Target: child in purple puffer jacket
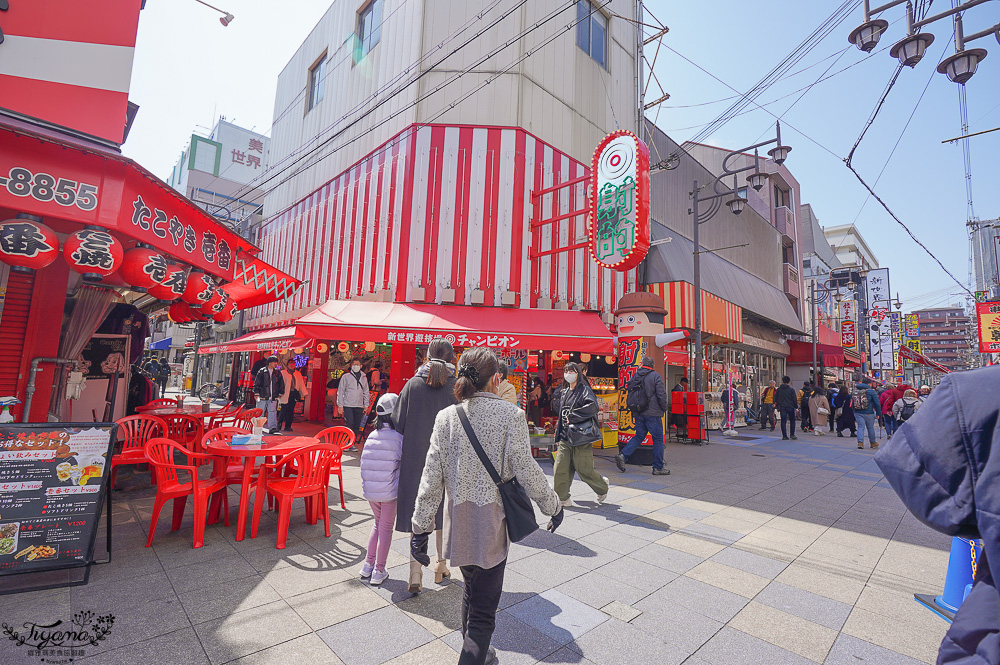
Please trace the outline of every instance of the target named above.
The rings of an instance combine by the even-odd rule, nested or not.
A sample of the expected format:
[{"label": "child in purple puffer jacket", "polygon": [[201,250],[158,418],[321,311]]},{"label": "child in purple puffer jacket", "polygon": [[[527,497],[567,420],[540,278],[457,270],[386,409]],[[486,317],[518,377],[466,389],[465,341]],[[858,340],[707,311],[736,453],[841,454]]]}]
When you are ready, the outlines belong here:
[{"label": "child in purple puffer jacket", "polygon": [[393,393],[386,393],[378,400],[375,410],[377,416],[375,430],[367,437],[360,463],[363,496],[370,503],[375,519],[369,541],[366,560],[360,572],[361,579],[369,579],[372,586],[380,586],[388,576],[385,566],[391,543],[393,528],[396,518],[399,471],[403,436],[395,430],[392,415],[399,396]]}]

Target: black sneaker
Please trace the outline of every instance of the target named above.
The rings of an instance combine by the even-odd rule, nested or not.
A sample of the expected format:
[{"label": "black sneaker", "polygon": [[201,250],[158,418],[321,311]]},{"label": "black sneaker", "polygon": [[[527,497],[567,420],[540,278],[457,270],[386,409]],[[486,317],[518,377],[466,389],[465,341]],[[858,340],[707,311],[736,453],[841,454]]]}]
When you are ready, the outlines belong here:
[{"label": "black sneaker", "polygon": [[616,465],[620,472],[626,472],[625,458],[623,454],[620,453],[615,456],[615,461]]},{"label": "black sneaker", "polygon": [[797,440],[797,437],[794,435],[793,434],[790,438],[790,439],[795,440]]},{"label": "black sneaker", "polygon": [[653,468],[652,473],[652,475],[670,475],[670,470],[666,468],[662,468],[658,469],[657,468]]},{"label": "black sneaker", "polygon": [[789,440],[787,436],[782,436],[782,440]]},{"label": "black sneaker", "polygon": [[496,650],[491,644],[488,648],[487,656],[485,661],[485,665],[498,665],[499,662]]}]

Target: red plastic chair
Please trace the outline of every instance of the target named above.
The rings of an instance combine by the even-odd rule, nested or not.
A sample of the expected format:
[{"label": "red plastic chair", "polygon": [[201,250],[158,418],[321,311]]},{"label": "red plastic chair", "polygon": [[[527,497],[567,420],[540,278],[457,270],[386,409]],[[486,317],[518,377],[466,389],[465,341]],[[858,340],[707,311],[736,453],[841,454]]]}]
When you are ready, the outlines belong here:
[{"label": "red plastic chair", "polygon": [[263,413],[263,409],[257,408],[243,410],[236,418],[235,426],[248,431],[252,431],[252,419],[261,417]]},{"label": "red plastic chair", "polygon": [[[153,438],[165,437],[167,433],[167,424],[160,418],[155,416],[137,415],[122,418],[116,421],[118,428],[117,432],[122,436],[123,440],[121,451],[112,456],[111,475],[110,484],[113,490],[116,481],[117,467],[123,465],[145,464],[149,461],[145,457],[144,447],[147,441]],[[155,475],[151,473],[152,484],[156,484]]]},{"label": "red plastic chair", "polygon": [[215,429],[222,427],[228,427],[235,426],[236,420],[239,415],[243,410],[243,407],[229,403],[209,419],[208,423],[205,427],[206,432]]},{"label": "red plastic chair", "polygon": [[[317,521],[316,508],[323,509],[326,537],[330,537],[328,494],[329,465],[338,452],[334,446],[326,444],[316,444],[301,448],[283,456],[273,463],[261,464],[258,476],[251,533],[251,539],[256,537],[263,506],[262,496],[273,496],[278,502],[278,529],[276,547],[283,550],[286,545],[292,502],[297,498],[306,499],[306,519],[311,525]],[[276,474],[285,465],[294,465],[298,471],[294,477],[283,477]],[[308,503],[311,498],[315,508]]]},{"label": "red plastic chair", "polygon": [[136,407],[136,411],[140,413],[146,411],[159,408],[173,408],[179,406],[179,399],[175,398],[161,398],[152,401],[142,406]]},{"label": "red plastic chair", "polygon": [[[152,438],[145,445],[146,458],[156,467],[159,478],[146,547],[151,546],[160,512],[164,503],[173,499],[173,515],[171,531],[179,530],[188,496],[194,496],[194,525],[193,548],[199,548],[203,546],[206,523],[216,523],[217,519],[208,520],[209,497],[216,492],[222,492],[222,501],[225,511],[225,525],[229,527],[228,491],[220,458],[193,452],[166,438]],[[217,464],[210,479],[198,478],[199,459],[203,462],[213,461]],[[177,464],[174,460],[177,453],[189,458],[190,464]],[[181,481],[178,471],[186,471],[191,479],[185,483]]]},{"label": "red plastic chair", "polygon": [[203,418],[186,414],[162,415],[161,417],[168,427],[166,437],[189,449],[196,449],[203,436]]},{"label": "red plastic chair", "polygon": [[329,475],[337,475],[339,480],[339,486],[342,508],[346,509],[344,493],[344,485],[341,464],[342,455],[343,451],[354,445],[355,439],[355,434],[350,428],[339,426],[335,426],[323,430],[316,435],[321,443],[333,446],[337,451],[335,456],[331,461]]}]

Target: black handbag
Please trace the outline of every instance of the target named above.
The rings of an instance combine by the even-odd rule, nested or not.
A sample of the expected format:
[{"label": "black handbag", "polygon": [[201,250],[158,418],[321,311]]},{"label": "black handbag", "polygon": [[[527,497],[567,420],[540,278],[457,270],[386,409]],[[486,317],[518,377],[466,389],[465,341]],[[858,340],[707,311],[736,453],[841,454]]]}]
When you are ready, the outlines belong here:
[{"label": "black handbag", "polygon": [[505,482],[498,473],[482,447],[468,419],[464,406],[460,404],[457,408],[458,416],[477,455],[499,491],[506,519],[506,526],[509,539],[515,543],[522,540],[539,528],[535,516],[531,501],[526,492],[515,476]]}]

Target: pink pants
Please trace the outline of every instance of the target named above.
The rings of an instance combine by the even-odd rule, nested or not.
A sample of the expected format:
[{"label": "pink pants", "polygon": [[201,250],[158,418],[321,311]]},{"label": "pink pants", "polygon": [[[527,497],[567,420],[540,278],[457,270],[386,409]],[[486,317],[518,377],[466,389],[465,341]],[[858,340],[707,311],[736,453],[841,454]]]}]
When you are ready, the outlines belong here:
[{"label": "pink pants", "polygon": [[397,509],[397,500],[386,502],[369,502],[374,514],[374,522],[369,540],[366,562],[370,565],[374,563],[375,571],[384,572],[388,554],[390,548]]}]

